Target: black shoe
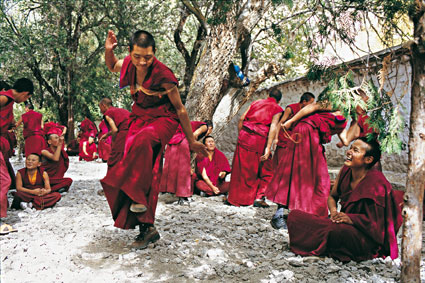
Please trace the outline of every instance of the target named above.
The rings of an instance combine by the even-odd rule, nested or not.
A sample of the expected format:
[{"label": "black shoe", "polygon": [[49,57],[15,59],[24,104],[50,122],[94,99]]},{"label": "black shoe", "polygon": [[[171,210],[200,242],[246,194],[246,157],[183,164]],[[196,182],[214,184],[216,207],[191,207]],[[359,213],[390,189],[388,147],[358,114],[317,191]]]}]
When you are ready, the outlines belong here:
[{"label": "black shoe", "polygon": [[268,208],[270,206],[264,201],[266,200],[255,200],[253,204],[254,207]]},{"label": "black shoe", "polygon": [[63,193],[67,191],[66,188],[61,188],[56,191],[59,193]]},{"label": "black shoe", "polygon": [[283,216],[280,215],[276,217],[274,216],[270,222],[273,228],[278,230],[284,228],[282,229],[287,229],[287,226],[286,221],[285,221]]},{"label": "black shoe", "polygon": [[130,245],[134,248],[139,249],[143,249],[147,248],[150,243],[154,243],[160,239],[160,234],[159,234],[154,226],[147,228],[148,229],[144,232],[146,233],[141,233],[137,236],[135,241]]}]

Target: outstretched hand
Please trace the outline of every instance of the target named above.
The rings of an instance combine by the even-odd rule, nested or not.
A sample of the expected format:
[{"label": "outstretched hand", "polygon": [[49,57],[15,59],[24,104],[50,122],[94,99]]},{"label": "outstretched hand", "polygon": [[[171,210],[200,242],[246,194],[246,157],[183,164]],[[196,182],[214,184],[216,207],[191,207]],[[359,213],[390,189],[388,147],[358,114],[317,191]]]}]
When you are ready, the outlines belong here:
[{"label": "outstretched hand", "polygon": [[105,49],[108,50],[112,50],[116,48],[117,44],[117,40],[115,35],[113,31],[111,30],[109,30],[108,33],[105,43]]},{"label": "outstretched hand", "polygon": [[209,156],[208,155],[208,152],[205,145],[197,141],[195,141],[189,145],[191,150],[192,151],[205,157]]}]

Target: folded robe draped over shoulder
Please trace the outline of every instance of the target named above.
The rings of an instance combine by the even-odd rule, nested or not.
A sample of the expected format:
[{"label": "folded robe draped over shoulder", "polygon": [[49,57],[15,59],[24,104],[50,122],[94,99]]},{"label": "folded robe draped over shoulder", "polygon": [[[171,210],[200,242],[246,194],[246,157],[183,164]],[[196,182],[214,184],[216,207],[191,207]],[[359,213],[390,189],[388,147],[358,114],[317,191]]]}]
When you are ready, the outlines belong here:
[{"label": "folded robe draped over shoulder", "polygon": [[[114,166],[109,169],[105,178],[100,181],[102,185],[111,210],[112,216],[115,221],[115,226],[124,229],[132,229],[143,223],[154,223],[159,190],[159,179],[162,168],[159,157],[164,148],[176,131],[179,123],[176,111],[169,100],[167,95],[160,97],[147,95],[141,91],[132,93],[133,105],[129,120],[129,127],[122,159]],[[177,80],[171,70],[155,58],[143,83],[143,88],[155,91],[162,91],[161,85],[167,83],[178,84]],[[136,84],[136,70],[128,55],[124,60],[120,76],[120,87]],[[128,209],[133,202],[144,204],[148,209],[145,213],[133,213]]]},{"label": "folded robe draped over shoulder", "polygon": [[[13,202],[12,207],[19,209],[19,202],[32,202],[35,209],[40,210],[45,208],[52,207],[61,199],[61,195],[57,192],[52,192],[48,194],[43,196],[39,196],[24,192],[20,191],[16,191],[14,194],[14,198]],[[35,184],[31,184],[28,175],[26,167],[17,171],[21,174],[22,182],[23,187],[31,190],[39,188],[44,188],[44,184],[43,175],[44,170],[39,167],[37,169],[37,173],[36,180]]]},{"label": "folded robe draped over shoulder", "polygon": [[401,207],[397,197],[382,172],[374,169],[369,170],[366,176],[353,190],[350,186],[351,172],[349,167],[344,166],[341,172],[338,188],[338,194],[341,205],[341,211],[347,214],[354,224],[338,224],[325,217],[320,217],[297,210],[290,211],[287,222],[290,241],[290,248],[294,253],[302,255],[322,255],[329,256],[344,262],[352,260],[360,261],[378,257],[390,256],[393,260],[398,257],[398,249],[396,235],[402,223]]},{"label": "folded robe draped over shoulder", "polygon": [[242,128],[239,134],[232,165],[232,171],[228,201],[230,203],[237,206],[244,205],[252,205],[255,199],[261,199],[264,195],[265,190],[273,174],[273,165],[271,157],[266,162],[260,162],[260,158],[263,154],[267,141],[268,134],[273,116],[283,111],[274,98],[270,98],[254,101],[251,105],[245,117]]},{"label": "folded robe draped over shoulder", "polygon": [[272,179],[268,186],[265,194],[268,199],[276,203],[286,206],[290,209],[297,209],[324,217],[328,215],[327,200],[330,189],[330,179],[328,171],[327,164],[322,144],[329,142],[332,135],[342,132],[346,124],[346,120],[341,116],[336,116],[331,113],[325,112],[320,112],[304,118],[295,126],[292,132],[300,135],[301,142],[297,144],[293,142],[288,142],[288,147],[285,154],[279,162]]},{"label": "folded robe draped over shoulder", "polygon": [[[49,177],[50,184],[52,192],[64,188],[67,192],[74,181],[70,178],[65,178],[64,175],[69,167],[69,159],[68,155],[64,149],[62,149],[60,154],[59,161],[54,161],[43,156],[41,168],[48,173]],[[52,154],[55,152],[49,147],[45,149]]]},{"label": "folded robe draped over shoulder", "polygon": [[[112,167],[120,161],[123,155],[125,144],[126,137],[128,133],[128,129],[129,125],[128,125],[130,113],[128,110],[114,107],[110,107],[105,113],[104,115],[110,117],[114,122],[118,130],[116,135],[112,142],[110,156],[107,163],[108,167]],[[108,123],[105,124],[109,127]]]},{"label": "folded robe draped over shoulder", "polygon": [[24,127],[23,131],[23,135],[25,140],[25,156],[27,157],[29,154],[34,153],[40,154],[41,152],[47,145],[46,141],[44,137],[44,132],[41,127],[42,117],[43,115],[33,110],[30,110],[22,115],[22,120]]}]

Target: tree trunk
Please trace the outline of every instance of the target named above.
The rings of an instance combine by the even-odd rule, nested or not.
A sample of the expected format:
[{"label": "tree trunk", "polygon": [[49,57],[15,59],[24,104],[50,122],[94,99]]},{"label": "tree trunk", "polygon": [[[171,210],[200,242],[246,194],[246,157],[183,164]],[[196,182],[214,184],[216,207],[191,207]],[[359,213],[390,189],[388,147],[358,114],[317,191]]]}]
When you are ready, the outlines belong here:
[{"label": "tree trunk", "polygon": [[422,211],[425,182],[425,164],[424,160],[425,152],[425,50],[425,1],[421,1],[417,0],[414,15],[411,16],[414,26],[414,35],[415,43],[411,46],[412,53],[411,57],[412,75],[411,108],[409,146],[409,163],[403,214],[404,220],[402,240],[402,261],[401,282],[421,282],[420,275],[420,269],[422,246],[422,221],[423,215]]}]

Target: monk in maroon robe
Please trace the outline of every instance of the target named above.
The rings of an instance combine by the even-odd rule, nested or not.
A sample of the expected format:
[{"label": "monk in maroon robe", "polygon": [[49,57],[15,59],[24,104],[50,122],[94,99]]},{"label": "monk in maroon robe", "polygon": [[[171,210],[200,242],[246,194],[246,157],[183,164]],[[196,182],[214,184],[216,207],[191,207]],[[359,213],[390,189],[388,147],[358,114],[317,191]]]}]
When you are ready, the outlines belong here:
[{"label": "monk in maroon robe", "polygon": [[66,153],[67,151],[68,156],[78,156],[79,154],[79,149],[80,139],[78,136],[77,139],[71,140],[67,146],[66,149]]},{"label": "monk in maroon robe", "polygon": [[97,137],[96,136],[98,132],[97,128],[94,122],[91,121],[88,117],[88,115],[86,115],[85,119],[81,122],[80,126],[81,134],[81,139],[80,143],[85,142],[83,141],[89,140],[87,139],[91,136]]},{"label": "monk in maroon robe", "polygon": [[206,136],[203,141],[207,148],[208,153],[209,153],[208,157],[201,156],[197,156],[195,160],[195,172],[197,179],[195,182],[195,189],[209,196],[228,193],[230,187],[230,183],[225,181],[225,176],[231,172],[229,163],[225,155],[220,151],[216,147],[214,138],[211,136]]},{"label": "monk in maroon robe", "polygon": [[64,126],[59,124],[59,123],[54,122],[50,121],[52,122],[45,122],[44,125],[44,132],[46,136],[51,133],[54,133],[58,135],[59,136],[63,136],[66,134],[67,128]]},{"label": "monk in maroon robe", "polygon": [[[9,168],[13,169],[9,161],[10,155],[10,145],[8,139],[8,134],[9,127],[14,120],[13,111],[13,104],[24,102],[33,94],[33,83],[29,79],[23,78],[17,80],[11,90],[4,91],[0,91],[0,150],[2,154],[4,162],[0,162],[1,169],[0,170],[3,175],[7,170],[10,174]],[[7,195],[10,186],[9,182],[0,182],[0,217],[6,217],[8,204]],[[8,177],[11,179],[15,179],[14,175]],[[1,179],[7,179],[6,177]]]},{"label": "monk in maroon robe", "polygon": [[17,191],[15,192],[12,207],[18,209],[22,207],[21,203],[23,202],[30,207],[33,207],[40,211],[45,208],[52,207],[61,199],[61,195],[57,192],[52,192],[50,186],[48,173],[40,168],[41,162],[41,156],[33,153],[27,156],[26,161],[26,167],[19,170],[16,176],[17,186]]},{"label": "monk in maroon robe", "polygon": [[[109,136],[107,138],[103,139],[99,139],[98,146],[98,152],[99,158],[101,158],[103,162],[107,162],[110,156],[111,148],[112,138],[113,137]],[[102,120],[99,125],[99,127],[100,133],[99,131],[100,137],[101,137],[105,135],[109,132],[109,130],[104,120]]]},{"label": "monk in maroon robe", "polygon": [[64,175],[68,169],[69,165],[69,160],[68,156],[66,152],[62,146],[64,142],[64,136],[59,136],[54,133],[48,134],[48,147],[41,151],[42,159],[42,169],[48,173],[50,182],[51,191],[56,191],[60,193],[67,192],[69,189],[73,181],[71,178],[65,178]]},{"label": "monk in maroon robe", "polygon": [[92,161],[96,159],[97,159],[97,147],[95,143],[94,142],[95,137],[94,136],[90,136],[87,140],[80,143],[79,154],[79,160]]},{"label": "monk in maroon robe", "polygon": [[188,140],[191,150],[206,154],[205,146],[194,139],[186,110],[181,101],[177,86],[177,80],[171,70],[155,58],[155,42],[153,36],[145,31],[139,31],[133,34],[129,46],[130,55],[123,60],[118,60],[115,56],[113,50],[118,44],[114,32],[109,30],[105,45],[105,62],[111,72],[120,72],[120,87],[130,86],[130,91],[134,102],[129,121],[130,126],[126,140],[124,154],[120,162],[109,169],[106,176],[101,182],[115,222],[115,226],[124,229],[132,229],[139,225],[140,233],[133,244],[134,248],[146,248],[148,244],[156,241],[161,237],[153,225],[154,221],[159,189],[159,175],[161,168],[158,157],[177,129],[179,121]]},{"label": "monk in maroon robe", "polygon": [[[390,256],[392,260],[398,257],[398,251],[396,235],[402,222],[401,209],[395,198],[390,184],[381,172],[372,168],[373,164],[379,160],[381,154],[377,141],[369,141],[365,138],[358,138],[347,152],[347,158],[328,199],[328,205],[330,212],[330,219],[326,217],[321,217],[298,210],[294,210],[289,213],[287,223],[291,249],[294,253],[302,255],[328,256],[344,262],[352,260],[357,261],[367,260],[373,258]],[[337,212],[337,203],[339,199],[341,206],[341,212]]]},{"label": "monk in maroon robe", "polygon": [[[329,194],[330,186],[330,180],[324,150],[323,144],[330,142],[332,135],[339,134],[345,129],[346,119],[338,112],[333,113],[329,112],[316,112],[324,108],[321,103],[307,105],[302,109],[293,117],[284,123],[284,127],[291,128],[291,125],[299,120],[292,131],[293,137],[293,141],[289,143],[286,153],[280,161],[273,177],[266,191],[266,197],[273,202],[290,209],[297,209],[320,216],[327,217],[327,209],[326,202]],[[278,219],[272,217],[272,226],[277,229],[286,227],[285,226],[282,214]],[[280,224],[275,226],[277,220]]]},{"label": "monk in maroon robe", "polygon": [[[179,126],[176,132],[169,142],[164,154],[164,163],[160,181],[160,192],[174,193],[179,199],[178,204],[183,205],[193,194],[193,189],[191,177],[191,162],[189,144],[183,133],[181,126]],[[197,121],[191,121],[192,131],[196,140],[198,140],[213,130],[212,123],[208,122],[209,123]]]},{"label": "monk in maroon robe", "polygon": [[104,119],[109,130],[109,132],[104,135],[102,135],[100,139],[101,141],[108,137],[112,136],[112,142],[110,156],[107,162],[109,168],[117,164],[122,158],[124,152],[125,142],[127,136],[128,130],[128,123],[130,115],[129,111],[125,109],[114,107],[112,105],[112,100],[108,98],[103,98],[99,103],[99,107],[104,116]]},{"label": "monk in maroon robe", "polygon": [[42,149],[46,148],[46,141],[44,137],[42,114],[33,110],[34,106],[28,102],[25,107],[26,114],[25,112],[15,126],[18,127],[22,122],[24,126],[23,134],[25,141],[25,157],[32,153],[40,154]]},{"label": "monk in maroon robe", "polygon": [[276,134],[276,128],[269,125],[276,125],[283,110],[278,104],[282,96],[279,90],[274,89],[269,93],[269,98],[255,101],[250,106],[240,119],[238,127],[239,131],[239,135],[236,148],[233,159],[232,170],[229,195],[227,200],[230,204],[238,206],[243,205],[251,205],[263,207],[268,207],[264,200],[264,193],[273,173],[273,164],[270,156],[269,149],[266,145],[269,137],[273,140]]}]

